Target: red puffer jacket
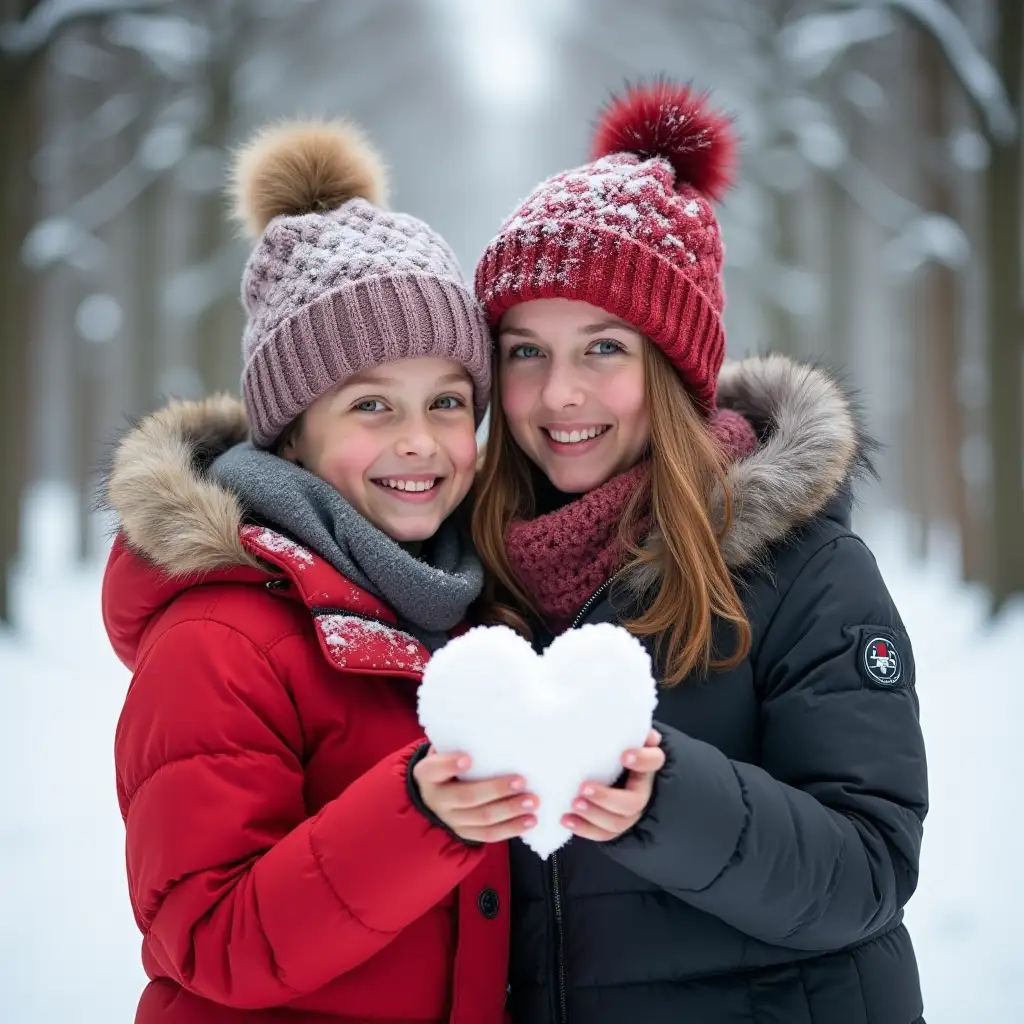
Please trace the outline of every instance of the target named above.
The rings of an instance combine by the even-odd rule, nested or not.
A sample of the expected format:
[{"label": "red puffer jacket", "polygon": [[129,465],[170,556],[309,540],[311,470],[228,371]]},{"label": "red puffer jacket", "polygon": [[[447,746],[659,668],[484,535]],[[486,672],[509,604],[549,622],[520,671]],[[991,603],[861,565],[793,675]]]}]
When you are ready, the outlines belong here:
[{"label": "red puffer jacket", "polygon": [[507,969],[507,856],[504,846],[468,847],[428,821],[409,800],[406,782],[408,759],[422,739],[414,696],[428,652],[396,627],[392,612],[313,553],[264,528],[242,525],[237,501],[202,474],[202,463],[244,434],[244,418],[234,401],[174,404],[144,421],[119,446],[107,492],[122,526],[102,586],[104,619],[113,648],[134,674],[117,730],[115,752],[118,796],[126,827],[129,888],[151,983],[141,997],[136,1024],[253,1024],[267,1022],[443,1022],[486,1024],[502,1021]]}]

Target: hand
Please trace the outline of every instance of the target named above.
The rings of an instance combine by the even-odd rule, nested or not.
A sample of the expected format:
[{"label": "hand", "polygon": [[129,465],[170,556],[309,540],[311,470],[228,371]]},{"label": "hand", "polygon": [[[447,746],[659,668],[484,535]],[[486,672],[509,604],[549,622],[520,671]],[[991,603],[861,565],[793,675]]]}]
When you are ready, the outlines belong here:
[{"label": "hand", "polygon": [[539,804],[538,797],[525,792],[525,780],[519,776],[504,776],[478,781],[464,781],[457,777],[471,767],[470,758],[463,754],[438,754],[432,746],[427,755],[414,766],[413,775],[419,787],[424,804],[459,837],[467,841],[485,843],[501,842],[521,835],[537,824],[533,813]]},{"label": "hand", "polygon": [[620,836],[634,826],[643,814],[651,798],[655,775],[665,765],[665,755],[660,746],[662,735],[652,728],[642,749],[626,751],[621,761],[629,770],[624,788],[613,788],[593,782],[584,783],[573,805],[574,814],[563,816],[562,824],[579,837],[597,842],[607,842]]}]

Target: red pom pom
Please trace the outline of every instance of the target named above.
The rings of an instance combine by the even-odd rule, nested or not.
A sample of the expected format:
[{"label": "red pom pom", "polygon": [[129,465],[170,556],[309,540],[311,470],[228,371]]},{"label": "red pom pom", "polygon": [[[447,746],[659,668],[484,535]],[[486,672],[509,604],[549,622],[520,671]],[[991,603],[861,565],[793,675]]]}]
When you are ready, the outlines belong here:
[{"label": "red pom pom", "polygon": [[621,152],[629,152],[645,158],[660,157],[667,159],[675,170],[677,183],[690,185],[712,200],[720,200],[734,181],[736,142],[729,116],[708,107],[706,94],[697,94],[687,86],[661,80],[652,84],[630,86],[623,95],[612,98],[599,116],[592,148],[593,159]]}]

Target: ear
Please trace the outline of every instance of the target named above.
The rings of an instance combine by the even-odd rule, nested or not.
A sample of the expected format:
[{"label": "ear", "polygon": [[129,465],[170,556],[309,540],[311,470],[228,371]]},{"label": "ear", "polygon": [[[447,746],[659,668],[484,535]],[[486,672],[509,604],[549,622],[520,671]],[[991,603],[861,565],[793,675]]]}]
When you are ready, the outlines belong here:
[{"label": "ear", "polygon": [[275,449],[275,454],[279,457],[304,468],[298,453],[298,442],[301,436],[303,423],[303,416],[301,415],[289,423],[280,436]]},{"label": "ear", "polygon": [[277,451],[280,457],[301,467],[303,466],[295,450],[294,440],[290,439]]}]

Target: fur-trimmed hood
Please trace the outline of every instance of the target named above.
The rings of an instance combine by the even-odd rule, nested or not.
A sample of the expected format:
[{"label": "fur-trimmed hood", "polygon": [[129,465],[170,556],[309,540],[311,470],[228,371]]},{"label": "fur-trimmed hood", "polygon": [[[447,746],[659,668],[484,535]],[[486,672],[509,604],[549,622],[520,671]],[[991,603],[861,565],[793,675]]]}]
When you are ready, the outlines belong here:
[{"label": "fur-trimmed hood", "polygon": [[[754,452],[732,464],[726,478],[733,502],[733,525],[723,542],[723,554],[731,568],[740,569],[755,563],[767,548],[824,511],[867,460],[870,444],[860,432],[851,400],[827,371],[776,355],[725,363],[718,381],[719,404],[747,416],[762,440]],[[240,543],[242,508],[236,496],[211,479],[205,470],[215,457],[247,436],[247,422],[240,402],[224,395],[193,402],[174,402],[147,417],[127,433],[115,449],[104,495],[128,544],[171,576],[188,575],[239,566],[258,567],[257,561]]]},{"label": "fur-trimmed hood", "polygon": [[[844,492],[847,496],[854,478],[872,472],[871,455],[876,443],[863,433],[853,399],[829,372],[813,365],[797,363],[785,356],[774,355],[725,362],[718,380],[718,404],[743,414],[756,429],[761,442],[753,453],[732,463],[725,480],[733,503],[732,524],[721,545],[725,562],[733,569],[743,569],[758,562],[766,550],[827,509]],[[718,495],[713,513],[720,514],[723,499]]]}]

